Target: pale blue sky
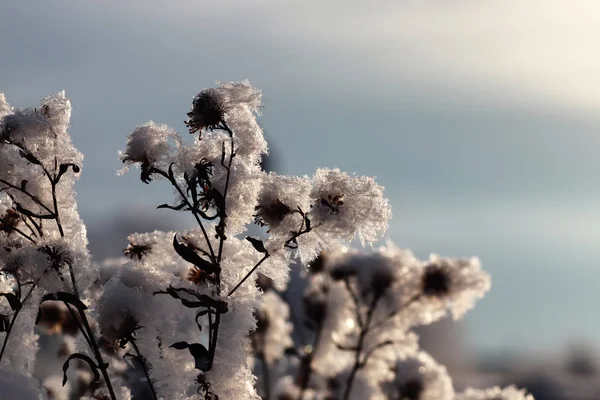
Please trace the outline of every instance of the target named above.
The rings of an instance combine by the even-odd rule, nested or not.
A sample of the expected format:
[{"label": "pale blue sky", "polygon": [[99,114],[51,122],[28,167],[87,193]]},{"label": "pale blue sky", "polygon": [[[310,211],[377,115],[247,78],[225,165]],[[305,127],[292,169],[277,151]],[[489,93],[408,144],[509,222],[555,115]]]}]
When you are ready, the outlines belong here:
[{"label": "pale blue sky", "polygon": [[248,79],[264,91],[265,113],[261,120],[283,173],[308,174],[323,165],[375,176],[386,188],[395,212],[389,235],[400,246],[413,248],[424,258],[430,251],[450,255],[479,255],[493,278],[493,290],[467,318],[472,345],[482,349],[521,348],[552,350],[577,337],[600,344],[599,284],[600,194],[598,178],[600,133],[600,60],[596,40],[600,32],[600,6],[595,2],[493,0],[356,1],[162,1],[152,0],[114,1],[19,0],[0,5],[0,88],[14,106],[30,106],[47,94],[64,88],[74,104],[72,133],[75,143],[85,155],[84,174],[78,186],[81,213],[88,224],[98,224],[120,209],[151,209],[170,195],[166,186],[143,185],[134,173],[117,179],[118,153],[133,126],[151,119],[184,131],[183,121],[194,93],[216,81]]}]

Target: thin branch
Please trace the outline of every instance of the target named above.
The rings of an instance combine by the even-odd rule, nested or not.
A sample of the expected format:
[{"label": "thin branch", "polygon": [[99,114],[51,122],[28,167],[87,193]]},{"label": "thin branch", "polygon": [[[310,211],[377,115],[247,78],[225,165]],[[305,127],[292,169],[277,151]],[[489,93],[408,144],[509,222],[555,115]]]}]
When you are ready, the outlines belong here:
[{"label": "thin branch", "polygon": [[24,232],[18,228],[16,227],[12,227],[11,226],[10,231],[14,231],[18,233],[26,239],[33,243],[36,243],[36,241]]},{"label": "thin branch", "polygon": [[270,255],[267,252],[264,257],[252,268],[236,286],[228,293],[227,297],[231,296],[256,270]]},{"label": "thin branch", "polygon": [[88,335],[92,339],[91,341],[93,345],[91,348],[93,352],[99,368],[102,374],[111,398],[111,400],[117,400],[116,396],[109,377],[107,369],[108,365],[103,359],[98,346],[95,340],[93,340],[94,336],[93,332],[87,320],[85,313],[81,310],[78,311],[80,315],[85,329]]},{"label": "thin branch", "polygon": [[[225,210],[230,178],[232,161],[235,155],[234,150],[233,132],[224,121],[221,121],[224,129],[229,133],[231,145],[228,166],[224,166],[224,150],[221,163],[226,170],[227,170],[226,179],[223,196],[223,204],[224,210],[222,210],[221,220],[218,224],[222,225],[222,230],[220,233],[220,240],[218,253],[217,260],[217,264],[220,265],[225,237],[224,231],[226,214]],[[217,278],[218,288],[220,290],[220,274],[218,274]]]},{"label": "thin branch", "polygon": [[41,222],[39,225],[31,216],[27,216],[27,217],[32,224],[36,229],[38,233],[39,236],[42,237],[44,236],[41,225]]},{"label": "thin branch", "polygon": [[360,364],[360,368],[363,368],[366,364],[371,356],[379,349],[385,347],[389,345],[393,345],[394,343],[393,341],[389,340],[388,340],[378,344],[372,348],[368,351],[366,353],[363,359]]},{"label": "thin branch", "polygon": [[149,386],[154,400],[158,400],[158,397],[155,390],[154,386],[150,377],[148,367],[144,357],[142,355],[134,339],[130,338],[129,342],[131,343],[137,355],[137,359],[138,359],[142,367],[145,376]]},{"label": "thin branch", "polygon": [[347,380],[344,394],[342,398],[343,400],[347,400],[350,394],[353,382],[358,372],[363,366],[361,362],[361,355],[364,344],[365,339],[369,331],[371,321],[378,302],[381,297],[382,296],[374,295],[373,299],[367,313],[366,319],[364,325],[361,330],[358,341],[357,346],[357,350],[355,356],[354,365]]},{"label": "thin branch", "polygon": [[359,300],[357,296],[354,292],[350,284],[349,279],[343,279],[346,288],[350,295],[354,304],[355,309],[355,313],[358,325],[362,329],[364,326],[362,319],[360,303]]},{"label": "thin branch", "polygon": [[37,197],[26,190],[14,185],[7,181],[3,179],[0,179],[0,183],[4,184],[10,188],[18,191],[29,197],[37,204],[41,207],[45,209],[48,213],[52,213],[52,210],[40,201]]},{"label": "thin branch", "polygon": [[63,302],[67,308],[70,314],[72,319],[76,322],[81,333],[84,338],[88,344],[89,348],[93,346],[92,342],[93,338],[90,338],[87,334],[84,328],[81,323],[80,319],[77,316],[69,303],[65,302]]},{"label": "thin branch", "polygon": [[33,229],[30,225],[25,217],[26,216],[20,215],[21,219],[21,220],[27,227],[31,233],[31,235],[35,236],[39,235]]},{"label": "thin branch", "polygon": [[195,218],[202,232],[210,252],[211,256],[211,260],[213,264],[217,265],[217,259],[216,257],[207,233],[194,205],[189,201],[187,196],[180,187],[174,177],[172,173],[172,164],[171,164],[169,174],[161,170],[154,168],[154,171],[165,177],[175,188],[181,197],[188,207]]}]

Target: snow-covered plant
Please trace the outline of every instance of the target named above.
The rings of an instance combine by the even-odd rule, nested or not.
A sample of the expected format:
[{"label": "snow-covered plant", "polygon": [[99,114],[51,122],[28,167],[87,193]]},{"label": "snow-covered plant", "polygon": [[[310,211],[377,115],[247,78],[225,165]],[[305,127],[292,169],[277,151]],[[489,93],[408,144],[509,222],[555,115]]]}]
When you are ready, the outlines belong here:
[{"label": "snow-covered plant", "polygon": [[[2,274],[0,281],[0,393],[20,399],[120,399],[189,400],[260,399],[257,386],[265,399],[530,399],[513,387],[455,394],[446,370],[420,349],[412,327],[433,322],[447,314],[460,318],[489,287],[489,279],[476,259],[449,259],[436,256],[421,262],[409,251],[389,245],[367,255],[345,247],[356,238],[364,245],[380,241],[391,219],[391,208],[376,180],[326,168],[318,169],[313,176],[292,177],[264,171],[260,166],[268,147],[256,118],[261,108],[261,92],[244,81],[202,90],[194,97],[186,124],[192,137],[185,139],[175,129],[151,121],[133,128],[119,157],[126,168],[139,167],[142,183],[165,182],[172,188],[174,198],[157,208],[189,214],[197,228],[179,232],[132,233],[122,259],[108,260],[99,265],[90,263],[85,229],[77,213],[73,185],[81,170],[82,155],[72,146],[69,134],[70,104],[63,92],[43,100],[39,108],[14,110],[0,97],[0,263]],[[37,338],[32,327],[37,323],[39,333],[64,333],[56,352],[62,366],[61,373],[43,379],[43,388],[32,377]],[[286,293],[291,263],[307,265],[303,322],[298,319]],[[302,322],[309,331],[302,334]]]},{"label": "snow-covered plant", "polygon": [[[184,232],[160,232],[132,235],[126,252],[133,260],[108,282],[99,301],[100,329],[114,338],[143,343],[150,350],[145,356],[157,396],[173,399],[199,393],[207,398],[257,398],[252,372],[247,365],[246,348],[265,349],[264,359],[272,363],[285,349],[285,343],[276,350],[264,341],[279,341],[279,335],[289,331],[289,324],[280,318],[285,314],[285,306],[269,293],[261,300],[261,292],[254,282],[259,271],[278,285],[286,285],[290,262],[296,257],[304,262],[310,262],[323,250],[358,236],[362,241],[371,243],[382,237],[391,216],[391,210],[382,188],[371,178],[354,176],[335,169],[319,169],[313,177],[288,177],[262,171],[260,163],[267,150],[267,144],[255,117],[261,106],[261,93],[247,82],[223,84],[216,88],[203,90],[194,99],[186,123],[195,140],[185,141],[173,129],[151,122],[135,127],[120,158],[127,166],[140,166],[142,181],[166,180],[174,189],[175,201],[158,207],[190,213],[198,224],[197,229]],[[252,223],[267,227],[263,239],[241,236]],[[282,309],[261,313],[259,307],[262,301]],[[121,331],[122,324],[135,327],[135,332]],[[249,334],[257,328],[256,315],[259,321],[259,328],[249,341]]]},{"label": "snow-covered plant", "polygon": [[[278,351],[280,365],[272,368],[263,356],[287,342],[284,334],[280,334],[278,343],[265,341],[267,347],[253,356],[265,365],[261,372],[263,395],[270,398],[272,390],[278,400],[297,399],[368,399],[453,400],[456,395],[446,369],[418,347],[418,337],[412,330],[415,326],[429,324],[449,314],[458,319],[490,288],[489,276],[482,270],[478,259],[450,259],[433,255],[426,261],[418,260],[410,250],[403,250],[390,243],[371,253],[363,253],[343,246],[321,254],[319,258],[310,264],[305,277],[305,288],[302,301],[303,322],[299,317],[292,318],[300,340],[285,352]],[[288,294],[270,285],[261,284],[266,293],[279,296],[282,306],[272,300],[262,304],[263,314],[275,314],[274,309],[287,310],[277,314],[284,319],[289,313],[286,302],[293,303]],[[282,326],[284,322],[279,320],[273,327]],[[287,329],[288,337],[293,329]],[[305,337],[313,337],[309,343]]]},{"label": "snow-covered plant", "polygon": [[[70,363],[82,362],[87,364],[98,383],[104,377],[106,388],[114,398],[114,389],[108,377],[108,366],[98,344],[87,306],[82,300],[84,295],[95,280],[97,273],[90,263],[85,228],[78,214],[73,186],[81,170],[82,156],[73,146],[68,131],[72,106],[63,92],[42,99],[39,107],[20,110],[11,108],[2,94],[0,98],[0,252],[0,295],[5,300],[0,305],[0,337],[2,341],[0,352],[0,368],[7,369],[20,376],[27,376],[31,374],[37,349],[37,336],[34,332],[34,324],[40,320],[40,307],[49,302],[60,302],[77,323],[84,343],[66,359],[63,370],[65,381]],[[37,384],[22,385],[16,375],[14,379],[2,381],[1,393],[22,393],[19,398],[37,398],[33,391]]]}]

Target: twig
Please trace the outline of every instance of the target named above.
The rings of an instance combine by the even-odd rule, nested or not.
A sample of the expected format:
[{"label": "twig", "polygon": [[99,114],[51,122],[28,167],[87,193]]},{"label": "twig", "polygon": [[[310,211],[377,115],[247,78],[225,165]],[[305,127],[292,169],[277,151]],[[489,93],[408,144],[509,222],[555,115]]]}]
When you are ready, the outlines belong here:
[{"label": "twig", "polygon": [[[223,204],[224,210],[222,210],[223,215],[221,217],[221,221],[218,223],[222,224],[222,231],[219,233],[220,239],[218,254],[217,259],[217,264],[220,265],[225,237],[224,229],[225,225],[226,211],[225,213],[226,206],[226,202],[230,178],[232,161],[235,155],[234,151],[233,132],[224,121],[221,121],[223,128],[229,133],[230,137],[231,147],[229,160],[227,168],[223,163],[224,153],[221,162],[222,166],[227,169],[226,179],[223,196]],[[217,279],[217,288],[220,289],[220,274],[218,274]]]},{"label": "twig", "polygon": [[10,230],[18,233],[26,239],[33,243],[36,243],[35,240],[25,233],[18,228],[16,227],[11,227]]},{"label": "twig", "polygon": [[[342,398],[343,400],[347,400],[350,394],[352,385],[357,373],[359,369],[363,367],[361,360],[361,355],[363,348],[365,339],[369,331],[371,321],[378,302],[381,296],[375,295],[372,300],[371,305],[367,313],[366,319],[364,325],[361,329],[357,345],[357,350],[355,354],[355,358],[353,367],[347,380],[344,394]],[[360,310],[356,310],[358,315],[360,312]]]},{"label": "twig", "polygon": [[154,400],[158,400],[158,397],[155,390],[154,386],[150,377],[148,367],[145,360],[140,351],[134,339],[130,338],[129,342],[131,343],[137,355],[137,357],[142,367],[145,376],[149,386]]},{"label": "twig", "polygon": [[[217,260],[213,249],[207,233],[198,214],[194,205],[188,200],[187,196],[180,187],[174,177],[172,173],[172,165],[171,163],[169,174],[159,169],[155,168],[154,167],[154,171],[165,177],[175,188],[185,203],[188,207],[195,218],[202,232],[210,252],[211,261],[217,266]],[[196,201],[194,198],[194,202]]]},{"label": "twig", "polygon": [[231,296],[252,274],[270,255],[267,252],[264,257],[248,272],[240,282],[228,293],[227,297]]}]

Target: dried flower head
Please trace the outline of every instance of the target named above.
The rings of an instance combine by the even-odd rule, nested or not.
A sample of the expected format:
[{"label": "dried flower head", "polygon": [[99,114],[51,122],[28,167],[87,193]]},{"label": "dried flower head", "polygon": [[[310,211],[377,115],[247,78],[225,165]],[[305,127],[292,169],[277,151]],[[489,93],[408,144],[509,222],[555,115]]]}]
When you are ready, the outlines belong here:
[{"label": "dried flower head", "polygon": [[343,200],[344,198],[344,194],[338,194],[336,195],[328,194],[326,200],[325,198],[321,198],[320,202],[324,207],[329,208],[330,212],[333,214],[339,214],[340,210],[340,207],[344,204]]},{"label": "dried flower head", "polygon": [[394,378],[381,384],[381,388],[387,398],[395,400],[449,400],[454,398],[454,392],[451,380],[447,373],[446,368],[438,363],[430,356],[426,353],[422,352],[417,353],[397,360],[393,368]]},{"label": "dried flower head", "polygon": [[422,293],[426,296],[434,296],[439,297],[447,295],[449,293],[452,282],[452,276],[447,264],[442,263],[440,264],[430,264],[426,266],[422,278]]},{"label": "dried flower head", "polygon": [[211,88],[203,90],[194,97],[191,111],[187,113],[188,119],[185,123],[189,130],[189,133],[192,134],[205,129],[211,130],[219,126],[223,120],[226,110],[217,90]]},{"label": "dried flower head", "polygon": [[72,257],[69,251],[65,248],[61,246],[57,245],[44,245],[38,248],[39,252],[45,255],[49,263],[49,267],[53,270],[59,273],[59,277],[62,273],[61,270],[63,267],[72,265]]},{"label": "dried flower head", "polygon": [[152,251],[152,247],[153,243],[144,243],[146,244],[136,243],[131,241],[127,247],[123,251],[124,255],[132,259],[136,258],[140,260]]},{"label": "dried flower head", "polygon": [[9,207],[5,212],[0,218],[0,230],[9,233],[13,232],[17,226],[20,220],[20,214],[15,210]]},{"label": "dried flower head", "polygon": [[255,207],[256,213],[254,216],[255,223],[261,226],[276,226],[288,215],[292,214],[294,211],[279,199],[277,199],[273,202],[268,204],[263,205],[259,205]]},{"label": "dried flower head", "polygon": [[122,320],[120,324],[116,329],[114,333],[118,338],[115,344],[122,348],[124,348],[126,344],[134,338],[136,331],[140,329],[139,322],[130,314],[128,312]]},{"label": "dried flower head", "polygon": [[192,266],[188,271],[187,280],[197,285],[200,285],[206,283],[214,283],[215,279],[214,275],[209,274],[205,271],[201,269],[196,266]]}]

